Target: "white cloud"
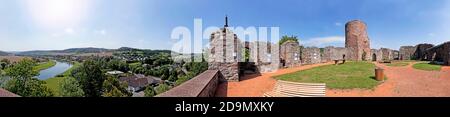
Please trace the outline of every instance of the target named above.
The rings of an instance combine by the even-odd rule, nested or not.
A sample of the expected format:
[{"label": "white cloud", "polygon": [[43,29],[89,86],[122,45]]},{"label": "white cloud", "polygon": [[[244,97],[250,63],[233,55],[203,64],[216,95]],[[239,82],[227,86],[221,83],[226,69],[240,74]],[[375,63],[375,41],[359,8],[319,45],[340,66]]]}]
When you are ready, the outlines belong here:
[{"label": "white cloud", "polygon": [[301,42],[300,43],[306,46],[327,46],[333,44],[341,43],[345,42],[345,37],[339,36],[330,36],[328,37],[318,37],[309,39],[305,41]]},{"label": "white cloud", "polygon": [[336,21],[335,26],[342,26],[342,23],[338,22],[337,23]]}]

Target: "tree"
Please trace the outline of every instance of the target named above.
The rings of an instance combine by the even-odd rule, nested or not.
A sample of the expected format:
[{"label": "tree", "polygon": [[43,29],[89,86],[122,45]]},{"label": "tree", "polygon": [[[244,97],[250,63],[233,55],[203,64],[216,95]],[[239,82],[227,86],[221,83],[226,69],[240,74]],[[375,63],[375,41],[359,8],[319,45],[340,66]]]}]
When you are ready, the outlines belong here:
[{"label": "tree", "polygon": [[128,86],[127,83],[121,83],[116,79],[118,78],[112,77],[108,77],[103,83],[103,89],[104,91],[102,95],[104,97],[128,97],[132,96],[132,93],[128,92],[127,89]]},{"label": "tree", "polygon": [[102,94],[102,86],[105,79],[105,75],[103,74],[101,65],[99,60],[88,59],[79,67],[73,70],[74,77],[78,80],[84,92],[86,97],[100,97]]},{"label": "tree", "polygon": [[294,42],[298,43],[299,38],[298,40],[297,36],[282,36],[282,37],[279,42],[279,45],[281,45],[286,42],[290,41],[294,41]]},{"label": "tree", "polygon": [[160,94],[170,89],[169,85],[163,83],[163,84],[158,85],[155,89],[157,94]]},{"label": "tree", "polygon": [[60,86],[59,87],[59,92],[62,97],[83,97],[84,95],[84,93],[81,87],[76,79],[72,77],[66,77],[68,78],[64,78]]},{"label": "tree", "polygon": [[152,97],[156,95],[156,92],[153,86],[149,85],[149,87],[148,85],[144,91],[145,95],[145,97]]},{"label": "tree", "polygon": [[5,89],[6,89],[14,93],[24,97],[46,97],[53,96],[53,94],[51,90],[45,86],[45,82],[39,80],[35,78],[32,78],[37,75],[38,75],[38,72],[33,70],[33,66],[36,64],[30,59],[22,59],[18,64],[11,67],[6,70],[6,75],[10,76],[11,79],[6,83]]}]

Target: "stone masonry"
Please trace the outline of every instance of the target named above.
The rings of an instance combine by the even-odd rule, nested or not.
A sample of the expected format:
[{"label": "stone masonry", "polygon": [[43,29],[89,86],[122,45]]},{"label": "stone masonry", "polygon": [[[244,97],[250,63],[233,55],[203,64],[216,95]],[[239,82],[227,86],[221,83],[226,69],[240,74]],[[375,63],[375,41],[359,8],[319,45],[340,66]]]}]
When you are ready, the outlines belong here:
[{"label": "stone masonry", "polygon": [[[323,56],[320,58],[322,58],[322,62],[326,62],[336,60],[343,60],[344,55],[347,55],[348,53],[346,48],[342,47],[338,47],[328,46],[329,47],[325,47],[324,50]],[[347,56],[346,57],[347,59]]]},{"label": "stone masonry", "polygon": [[370,43],[367,32],[367,27],[365,23],[359,20],[354,20],[349,22],[348,22],[345,27],[345,47],[349,49],[348,50],[349,54],[345,56],[350,60],[354,60],[358,61],[363,60],[369,60],[370,56],[371,49],[370,48]]},{"label": "stone masonry", "polygon": [[302,50],[302,54],[301,56],[303,65],[304,64],[314,64],[319,63],[321,62],[320,49],[316,47],[307,47]]},{"label": "stone masonry", "polygon": [[432,56],[431,55],[427,56],[425,56],[425,51],[430,48],[434,46],[435,45],[429,44],[419,44],[416,46],[416,50],[414,54],[414,58],[416,58],[418,60],[431,60]]},{"label": "stone masonry", "polygon": [[301,65],[300,54],[300,47],[298,43],[297,42],[289,41],[287,42],[286,42],[281,45],[280,46],[280,59],[284,62],[284,66],[282,67],[294,67],[299,66]]},{"label": "stone masonry", "polygon": [[221,79],[221,81],[239,81],[239,67],[238,62],[241,58],[241,51],[237,51],[243,46],[240,43],[240,41],[234,33],[226,27],[222,28],[222,29],[211,34],[210,43],[210,47],[208,51],[208,56],[209,54],[208,61],[209,64],[208,69],[211,70],[219,70],[222,75],[226,79]]},{"label": "stone masonry", "polygon": [[414,46],[401,46],[399,50],[399,59],[402,60],[411,60],[415,58],[413,57],[416,50],[416,47]]}]

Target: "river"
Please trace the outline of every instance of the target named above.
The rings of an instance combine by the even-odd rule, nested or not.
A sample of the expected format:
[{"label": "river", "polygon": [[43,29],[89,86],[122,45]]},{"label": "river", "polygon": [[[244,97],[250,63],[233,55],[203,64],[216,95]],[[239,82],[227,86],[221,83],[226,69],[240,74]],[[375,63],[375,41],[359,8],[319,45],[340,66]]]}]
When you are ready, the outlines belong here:
[{"label": "river", "polygon": [[43,70],[39,72],[39,76],[36,77],[41,80],[45,80],[49,78],[55,77],[55,76],[64,72],[72,67],[72,64],[69,63],[56,61],[56,65],[47,69]]}]

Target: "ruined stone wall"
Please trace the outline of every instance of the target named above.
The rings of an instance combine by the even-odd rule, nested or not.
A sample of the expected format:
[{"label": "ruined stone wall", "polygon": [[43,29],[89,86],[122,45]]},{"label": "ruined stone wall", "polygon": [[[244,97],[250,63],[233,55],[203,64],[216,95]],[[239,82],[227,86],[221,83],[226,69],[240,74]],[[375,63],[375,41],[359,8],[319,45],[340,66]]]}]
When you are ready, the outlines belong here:
[{"label": "ruined stone wall", "polygon": [[347,59],[348,57],[347,58],[348,53],[347,48],[342,47],[338,47],[328,46],[329,47],[325,47],[324,50],[323,56],[321,57],[322,61],[323,62],[327,62],[335,60],[343,60],[343,58],[344,60],[343,55],[347,56],[344,58]]},{"label": "ruined stone wall", "polygon": [[449,41],[431,48],[427,49],[424,56],[429,57],[426,59],[433,61],[434,63],[446,65],[450,65],[450,41]]},{"label": "ruined stone wall", "polygon": [[391,60],[399,60],[399,51],[395,50],[391,50],[391,58],[390,56]]},{"label": "ruined stone wall", "polygon": [[271,72],[276,71],[280,66],[280,55],[279,46],[276,44],[266,42],[256,41],[257,42],[252,42],[253,45],[256,45],[256,49],[252,49],[254,50],[252,54],[255,54],[253,55],[252,55],[256,61],[255,60],[255,65],[257,66],[260,73]]},{"label": "ruined stone wall", "polygon": [[432,56],[433,55],[425,56],[425,51],[430,48],[434,46],[435,45],[429,44],[419,44],[416,46],[416,50],[414,54],[414,58],[416,58],[418,60],[431,60]]},{"label": "ruined stone wall", "polygon": [[414,46],[401,46],[399,50],[399,59],[402,60],[411,60],[415,57],[413,57],[416,50],[416,47]]},{"label": "ruined stone wall", "polygon": [[281,45],[280,46],[280,59],[284,61],[284,67],[294,67],[299,66],[301,65],[300,54],[300,47],[298,43],[290,41],[291,42],[286,42]]},{"label": "ruined stone wall", "polygon": [[346,37],[345,42],[345,47],[348,48],[348,55],[345,56],[350,60],[357,60],[355,61],[364,60],[370,60],[371,49],[370,48],[370,43],[367,32],[367,27],[365,23],[359,20],[355,20],[348,22],[345,27],[345,33]]},{"label": "ruined stone wall", "polygon": [[320,49],[316,47],[307,47],[302,50],[302,54],[301,56],[302,60],[302,64],[314,64],[319,63],[321,62]]},{"label": "ruined stone wall", "polygon": [[379,50],[375,49],[371,49],[371,59],[369,60],[374,61],[381,61],[382,59],[382,52]]},{"label": "ruined stone wall", "polygon": [[392,50],[387,48],[382,48],[380,49],[381,53],[381,58],[382,56],[381,61],[389,60],[392,60],[391,56],[392,58]]},{"label": "ruined stone wall", "polygon": [[208,55],[209,70],[219,70],[222,75],[223,75],[225,79],[221,79],[221,81],[239,81],[239,68],[238,61],[243,58],[241,58],[242,54],[242,51],[240,51],[242,48],[242,44],[235,34],[230,30],[226,28],[222,28],[222,29],[211,34],[210,43],[210,47],[207,52],[210,52],[206,55]]}]

